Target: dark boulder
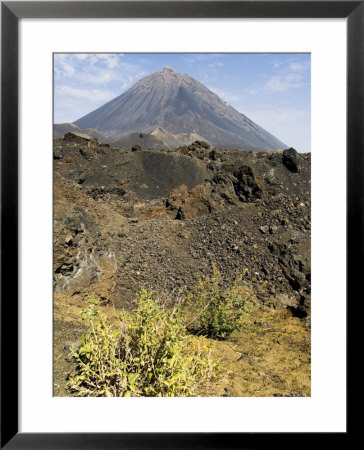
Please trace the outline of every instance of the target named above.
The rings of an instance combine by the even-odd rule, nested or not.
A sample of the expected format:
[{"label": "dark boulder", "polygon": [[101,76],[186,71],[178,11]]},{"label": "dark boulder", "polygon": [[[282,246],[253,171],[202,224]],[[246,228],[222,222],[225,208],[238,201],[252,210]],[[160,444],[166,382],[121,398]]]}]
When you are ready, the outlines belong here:
[{"label": "dark boulder", "polygon": [[285,166],[286,166],[288,170],[294,173],[297,173],[301,171],[301,164],[299,156],[297,152],[294,148],[290,148],[283,151],[282,161]]},{"label": "dark boulder", "polygon": [[87,151],[81,148],[80,151],[81,155],[87,160],[89,161],[93,159],[93,155]]},{"label": "dark boulder", "polygon": [[184,220],[186,219],[184,209],[183,211],[182,207],[179,207],[178,212],[177,210],[176,220]]},{"label": "dark boulder", "polygon": [[210,146],[207,142],[203,141],[196,140],[192,145],[196,145],[195,146],[203,148],[209,150],[210,148]]},{"label": "dark boulder", "polygon": [[204,141],[200,141],[196,140],[191,144],[186,147],[187,146],[184,146],[179,149],[182,154],[185,154],[193,157],[197,157],[199,159],[209,158],[210,149],[210,145],[206,142]]},{"label": "dark boulder", "polygon": [[241,201],[253,201],[257,199],[263,198],[266,194],[264,186],[264,183],[261,179],[253,170],[250,166],[244,165],[233,171],[234,178],[233,183],[236,194]]},{"label": "dark boulder", "polygon": [[213,161],[225,161],[228,159],[223,150],[214,148],[214,149],[211,150],[209,154],[209,158]]},{"label": "dark boulder", "polygon": [[132,149],[132,152],[141,151],[142,149],[141,145],[140,144],[136,144],[132,147],[131,151]]}]

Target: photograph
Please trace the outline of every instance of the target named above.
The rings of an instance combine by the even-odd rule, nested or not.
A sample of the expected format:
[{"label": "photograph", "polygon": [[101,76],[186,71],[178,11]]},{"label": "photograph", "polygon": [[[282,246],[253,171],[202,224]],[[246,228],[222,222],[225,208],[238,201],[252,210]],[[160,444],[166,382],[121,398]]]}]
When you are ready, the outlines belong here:
[{"label": "photograph", "polygon": [[53,396],[59,397],[311,397],[311,53],[53,53]]},{"label": "photograph", "polygon": [[363,1],[109,1],[16,1],[1,1],[1,329],[1,403],[0,448],[104,448],[264,448],[276,444],[287,448],[320,440],[346,443],[351,429],[349,360],[350,318],[348,305],[357,300],[357,283],[363,272],[363,80]]}]

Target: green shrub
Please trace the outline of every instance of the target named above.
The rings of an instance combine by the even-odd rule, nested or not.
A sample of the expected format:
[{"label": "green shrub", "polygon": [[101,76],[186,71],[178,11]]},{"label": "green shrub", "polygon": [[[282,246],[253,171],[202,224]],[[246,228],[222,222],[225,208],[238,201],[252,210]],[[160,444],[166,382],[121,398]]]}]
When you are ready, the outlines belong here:
[{"label": "green shrub", "polygon": [[101,313],[96,307],[99,303],[96,299],[91,296],[87,298],[89,305],[88,309],[82,309],[82,320],[89,320],[90,326],[87,332],[83,335],[80,348],[71,348],[70,357],[77,362],[77,373],[67,381],[67,385],[72,392],[76,392],[82,396],[92,395],[105,396],[118,396],[128,389],[129,384],[133,384],[133,380],[125,369],[127,365],[120,359],[120,331],[115,329],[109,322],[105,314]]},{"label": "green shrub", "polygon": [[83,396],[192,396],[199,384],[210,377],[217,365],[211,358],[211,349],[206,340],[187,334],[180,309],[176,308],[170,311],[158,304],[154,297],[154,293],[142,289],[138,296],[139,305],[132,313],[124,312],[120,317],[118,330],[114,328],[105,315],[95,308],[97,303],[92,298],[88,309],[83,311],[83,318],[89,320],[90,328],[83,337],[80,349],[71,349],[71,355],[77,363],[77,374],[69,379],[68,386],[71,391]]},{"label": "green shrub", "polygon": [[241,283],[248,270],[247,268],[240,274],[231,286],[231,287],[221,292],[220,281],[220,275],[214,263],[212,265],[212,277],[207,276],[203,278],[198,275],[196,284],[192,293],[189,297],[189,303],[195,311],[195,316],[187,327],[194,333],[203,335],[208,337],[221,339],[225,338],[233,332],[241,328],[244,322],[244,315],[249,311],[249,307],[254,296],[266,285],[263,283],[259,286],[254,286],[252,282],[245,282],[244,286]]}]

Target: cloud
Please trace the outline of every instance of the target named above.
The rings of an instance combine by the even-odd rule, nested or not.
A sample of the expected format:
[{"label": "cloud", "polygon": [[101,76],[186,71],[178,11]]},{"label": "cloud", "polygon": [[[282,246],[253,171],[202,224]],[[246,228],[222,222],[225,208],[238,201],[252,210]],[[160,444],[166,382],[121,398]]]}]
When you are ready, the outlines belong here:
[{"label": "cloud", "polygon": [[297,73],[285,73],[271,77],[265,84],[263,87],[264,90],[270,92],[281,92],[302,87],[306,84],[302,75]]},{"label": "cloud", "polygon": [[65,78],[71,79],[75,82],[82,83],[104,84],[113,81],[119,81],[125,84],[130,83],[130,75],[135,73],[138,77],[141,71],[139,66],[123,62],[123,54],[90,54],[82,53],[80,54],[55,54],[54,59],[54,66],[55,78],[57,81]]},{"label": "cloud", "polygon": [[119,66],[119,56],[121,55],[109,54],[103,54],[101,55],[96,55],[98,56],[98,60],[105,64],[109,69],[112,69]]},{"label": "cloud", "polygon": [[244,90],[247,94],[252,95],[263,92],[268,93],[277,93],[305,87],[309,82],[308,76],[310,69],[310,63],[308,60],[304,61],[298,61],[293,60],[286,62],[277,62],[272,63],[273,67],[273,74],[267,77],[267,73],[261,76],[268,79],[259,85],[250,86]]},{"label": "cloud", "polygon": [[281,92],[293,89],[301,88],[307,85],[307,72],[309,69],[309,65],[305,62],[291,62],[286,65],[280,64],[277,68],[279,73],[273,76],[267,81],[263,87],[264,90],[270,92]]},{"label": "cloud", "polygon": [[106,69],[102,69],[98,68],[97,70],[80,72],[77,77],[79,82],[87,84],[94,84],[98,85],[108,83],[114,79],[115,79],[115,74],[111,71]]},{"label": "cloud", "polygon": [[146,74],[143,67],[140,63],[128,63],[125,59],[123,54],[66,53],[54,55],[54,91],[55,95],[54,102],[55,120],[70,121],[78,118],[119,95]]},{"label": "cloud", "polygon": [[76,59],[83,60],[87,59],[89,55],[87,54],[76,54],[74,55]]},{"label": "cloud", "polygon": [[304,72],[309,72],[311,68],[311,63],[309,54],[308,56],[307,54],[305,59],[300,59],[299,61],[295,60],[293,60],[289,62],[289,66],[290,70],[303,73]]},{"label": "cloud", "polygon": [[289,63],[289,69],[294,72],[302,72],[306,70],[306,65],[302,63],[292,62],[293,63]]},{"label": "cloud", "polygon": [[114,97],[114,93],[108,90],[92,89],[87,89],[75,88],[65,85],[63,85],[56,88],[56,96],[64,96],[69,98],[78,99],[88,99],[93,102],[108,101]]},{"label": "cloud", "polygon": [[216,62],[207,64],[209,68],[213,69],[220,68],[225,66],[225,64],[220,61]]},{"label": "cloud", "polygon": [[66,57],[64,56],[66,55],[57,55],[57,53],[54,57],[54,66],[55,76],[58,78],[68,77],[72,77],[75,73],[75,68],[68,62]]}]

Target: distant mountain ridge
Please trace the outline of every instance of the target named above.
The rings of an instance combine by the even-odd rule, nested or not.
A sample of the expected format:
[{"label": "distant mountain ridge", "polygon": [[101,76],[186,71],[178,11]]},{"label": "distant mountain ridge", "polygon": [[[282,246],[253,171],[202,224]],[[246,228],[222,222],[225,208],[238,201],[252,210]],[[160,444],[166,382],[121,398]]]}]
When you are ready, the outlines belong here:
[{"label": "distant mountain ridge", "polygon": [[96,138],[101,142],[105,141],[105,136],[101,133],[96,131],[96,130],[88,128],[89,129],[80,129],[79,127],[72,123],[62,123],[60,124],[54,124],[53,129],[53,137],[55,138],[59,138],[63,137],[66,133],[71,132],[79,134],[84,134],[89,136],[90,137]]},{"label": "distant mountain ridge", "polygon": [[108,142],[115,142],[130,141],[126,136],[136,133],[154,136],[150,141],[158,140],[166,144],[168,148],[178,147],[180,139],[186,140],[185,135],[196,135],[200,138],[210,142],[212,146],[223,148],[241,148],[247,150],[270,150],[287,148],[287,146],[271,134],[229,105],[204,85],[188,75],[179,73],[168,67],[164,68],[143,78],[122,94],[104,105],[75,121],[74,124],[82,130],[91,129],[103,135]]},{"label": "distant mountain ridge", "polygon": [[121,147],[127,149],[131,149],[134,145],[138,144],[145,149],[176,149],[185,145],[189,145],[198,140],[204,140],[210,144],[208,140],[195,133],[186,133],[176,134],[170,133],[162,128],[157,128],[148,134],[144,133],[130,133],[121,135],[118,139],[108,137],[95,130],[90,128],[86,129],[82,129],[71,123],[64,123],[60,124],[54,124],[53,129],[53,138],[63,138],[65,134],[70,132],[83,137],[96,138],[100,142],[108,143],[115,147]]}]

